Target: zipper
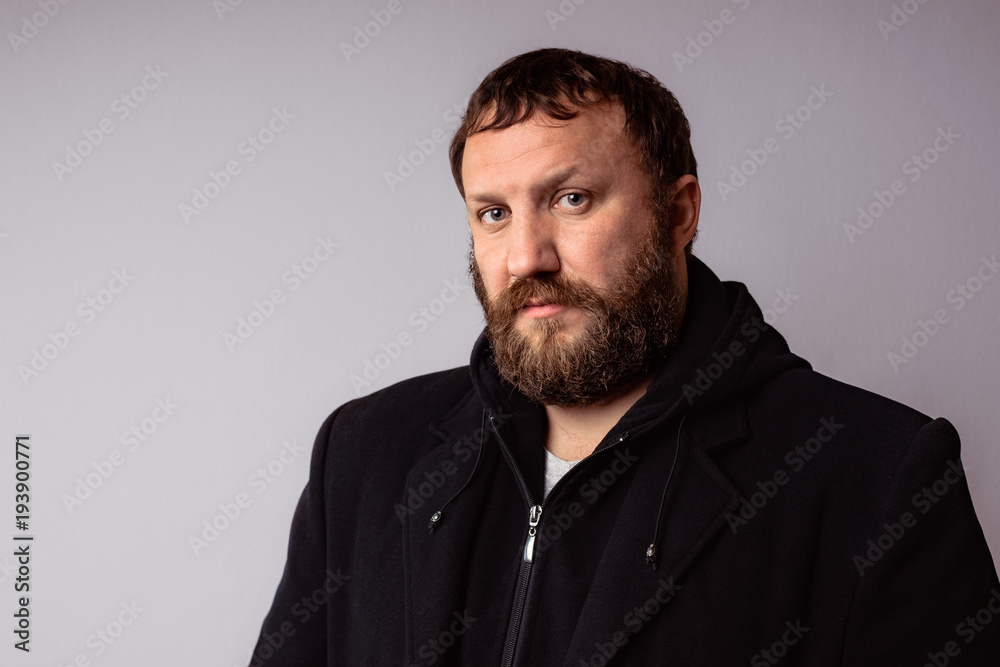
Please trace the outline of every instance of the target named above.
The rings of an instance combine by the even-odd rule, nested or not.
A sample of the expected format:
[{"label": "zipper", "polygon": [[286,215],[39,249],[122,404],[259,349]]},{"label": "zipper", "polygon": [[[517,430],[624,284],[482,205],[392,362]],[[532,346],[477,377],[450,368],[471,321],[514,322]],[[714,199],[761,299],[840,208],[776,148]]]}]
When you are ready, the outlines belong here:
[{"label": "zipper", "polygon": [[525,546],[523,562],[530,563],[533,561],[535,538],[537,531],[537,527],[540,521],[542,510],[542,505],[533,505],[529,511],[529,522],[528,537]]},{"label": "zipper", "polygon": [[513,606],[508,626],[502,663],[503,667],[512,667],[532,568],[537,527],[542,513],[542,505],[536,505],[522,473],[499,429],[493,414],[489,414],[490,425],[497,436],[498,442],[511,463],[524,497],[529,505],[528,531],[518,577],[518,582]]},{"label": "zipper", "polygon": [[503,660],[504,667],[512,667],[531,573],[538,524],[542,514],[542,506],[533,504],[529,511],[529,526],[522,560],[519,572],[517,591],[514,606],[508,628]]},{"label": "zipper", "polygon": [[[518,638],[532,570],[537,531],[543,511],[544,499],[542,504],[536,504],[520,469],[500,431],[493,415],[489,414],[490,423],[500,445],[508,459],[521,487],[523,495],[529,507],[528,528],[522,559],[519,570],[517,589],[506,636],[502,667],[513,667]],[[615,442],[599,452],[596,450],[571,469],[550,491],[550,495],[571,476],[574,471],[578,471],[580,464],[598,454],[610,450],[625,441],[629,434],[625,432]]]}]

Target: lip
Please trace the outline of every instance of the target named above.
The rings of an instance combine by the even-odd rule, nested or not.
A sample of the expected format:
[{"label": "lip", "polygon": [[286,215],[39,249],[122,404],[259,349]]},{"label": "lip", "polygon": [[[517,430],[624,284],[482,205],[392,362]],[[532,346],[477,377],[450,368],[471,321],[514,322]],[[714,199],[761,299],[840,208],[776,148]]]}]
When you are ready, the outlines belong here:
[{"label": "lip", "polygon": [[560,312],[565,308],[563,305],[554,303],[534,303],[530,301],[519,311],[526,316],[533,319],[548,317],[552,316]]}]

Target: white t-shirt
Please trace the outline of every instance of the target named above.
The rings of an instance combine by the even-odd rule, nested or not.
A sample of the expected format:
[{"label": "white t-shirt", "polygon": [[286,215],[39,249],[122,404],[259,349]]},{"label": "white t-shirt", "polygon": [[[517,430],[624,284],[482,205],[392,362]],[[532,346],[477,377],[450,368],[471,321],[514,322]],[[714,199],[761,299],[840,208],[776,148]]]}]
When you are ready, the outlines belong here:
[{"label": "white t-shirt", "polygon": [[546,456],[545,473],[545,496],[547,497],[550,491],[555,485],[572,467],[576,465],[579,461],[566,461],[555,456],[546,447],[545,452]]}]

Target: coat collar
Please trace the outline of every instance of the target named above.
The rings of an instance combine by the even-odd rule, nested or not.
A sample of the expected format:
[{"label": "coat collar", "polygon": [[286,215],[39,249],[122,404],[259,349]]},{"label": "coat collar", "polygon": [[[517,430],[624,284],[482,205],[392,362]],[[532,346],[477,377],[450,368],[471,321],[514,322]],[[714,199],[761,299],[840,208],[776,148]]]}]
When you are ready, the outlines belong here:
[{"label": "coat collar", "polygon": [[[694,257],[689,265],[690,296],[679,343],[663,363],[645,395],[635,403],[611,432],[649,433],[649,441],[597,567],[570,646],[567,665],[589,663],[597,642],[613,642],[616,631],[631,637],[627,614],[651,600],[683,596],[684,574],[725,524],[725,516],[739,506],[739,492],[710,457],[717,448],[737,445],[750,437],[743,397],[772,376],[793,367],[808,367],[807,363],[789,352],[783,338],[763,322],[762,312],[741,283],[723,283],[703,264]],[[446,539],[428,539],[426,524],[430,511],[410,518],[406,529],[407,594],[413,631],[418,637],[437,633],[464,597],[466,541],[478,533],[483,517],[470,510],[483,507],[488,490],[481,473],[457,500]],[[482,463],[486,471],[506,466],[490,429],[481,430],[483,410],[501,417],[516,459],[529,480],[542,476],[542,443],[519,437],[544,425],[544,411],[497,376],[487,341],[482,335],[475,345],[470,369],[475,389],[438,427],[447,442],[483,440]],[[440,491],[440,498],[451,498],[473,474],[470,463]],[[658,569],[652,570],[645,561],[645,551],[658,524],[660,528]],[[720,376],[714,368],[735,340],[744,346]],[[516,526],[501,525],[516,535],[526,522],[519,507],[507,508]],[[678,459],[673,483],[667,488],[662,518],[659,504],[676,449]],[[437,458],[451,456],[444,445]],[[694,385],[702,375],[710,381]]]},{"label": "coat collar", "polygon": [[[684,424],[679,435],[671,430],[669,440],[650,447],[636,474],[600,562],[567,655],[566,665],[589,664],[599,645],[614,645],[616,636],[630,639],[648,625],[637,609],[644,612],[651,621],[678,597],[684,595],[684,574],[726,523],[726,516],[739,507],[739,494],[735,486],[712,459],[706,450],[743,441],[748,435],[745,409],[741,403],[706,411]],[[657,521],[660,498],[675,446],[680,447],[674,482],[668,490],[664,515],[661,519],[658,564],[654,571],[645,561],[645,551]],[[607,664],[619,664],[612,657]]]},{"label": "coat collar", "polygon": [[[690,414],[678,436],[677,429],[662,429],[661,442],[651,443],[638,468],[592,581],[567,656],[567,665],[589,664],[597,649],[595,642],[614,644],[616,632],[630,638],[646,626],[634,609],[662,609],[684,594],[684,574],[727,523],[725,517],[739,507],[739,492],[712,459],[710,451],[727,446],[737,446],[749,436],[745,405],[734,401]],[[406,528],[407,598],[410,608],[410,638],[435,637],[460,608],[467,583],[455,574],[465,570],[466,551],[457,547],[463,537],[474,534],[481,519],[475,512],[454,511],[448,519],[451,541],[428,535],[426,521],[432,507],[411,518]],[[441,457],[453,459],[454,443],[483,443],[482,467],[505,466],[490,428],[482,432],[481,405],[471,394],[439,427],[447,441],[425,464],[426,469],[439,469]],[[662,547],[656,571],[645,563],[645,551],[656,525],[659,500],[675,446],[680,446],[674,484],[669,488],[659,543]],[[469,509],[482,506],[487,484],[472,485],[464,491],[460,504]],[[440,498],[448,498],[463,485],[472,468],[469,463],[440,491]],[[523,508],[519,505],[509,508],[516,517]]]}]

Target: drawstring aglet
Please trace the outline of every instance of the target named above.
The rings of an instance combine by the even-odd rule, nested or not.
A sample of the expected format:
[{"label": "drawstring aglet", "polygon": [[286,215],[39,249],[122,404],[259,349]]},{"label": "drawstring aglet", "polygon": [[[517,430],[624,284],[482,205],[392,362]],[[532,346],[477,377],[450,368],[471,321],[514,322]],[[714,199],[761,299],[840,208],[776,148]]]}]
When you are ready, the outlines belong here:
[{"label": "drawstring aglet", "polygon": [[657,558],[657,550],[655,545],[651,544],[646,551],[646,562],[654,571],[658,569]]},{"label": "drawstring aglet", "polygon": [[437,526],[443,518],[443,514],[441,511],[437,511],[430,517],[430,521],[428,527],[430,533],[432,534]]}]

